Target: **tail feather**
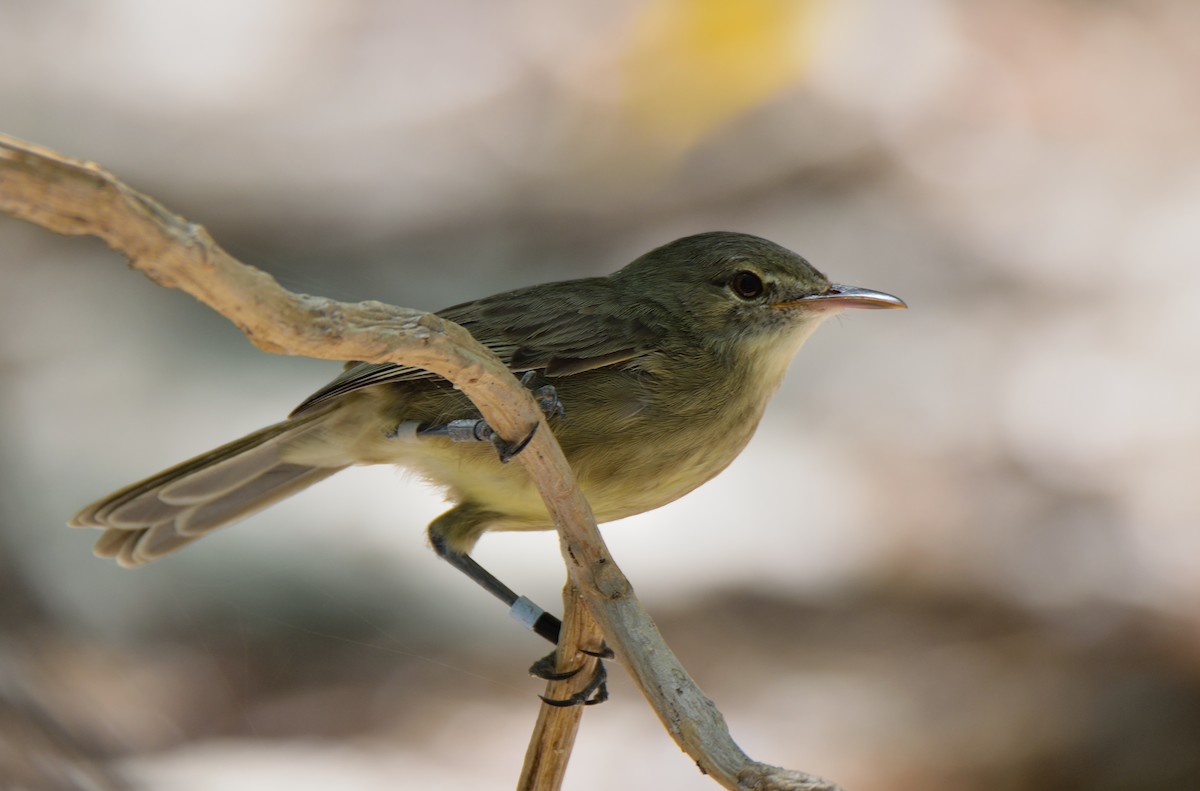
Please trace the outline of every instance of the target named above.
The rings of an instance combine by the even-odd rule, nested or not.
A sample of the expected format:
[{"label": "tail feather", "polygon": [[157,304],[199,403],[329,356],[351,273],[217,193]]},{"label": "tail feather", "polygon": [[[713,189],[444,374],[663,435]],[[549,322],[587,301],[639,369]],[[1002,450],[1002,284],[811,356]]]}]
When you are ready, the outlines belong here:
[{"label": "tail feather", "polygon": [[247,480],[271,472],[278,464],[278,455],[265,452],[270,447],[283,444],[296,438],[294,434],[273,437],[255,448],[253,453],[244,452],[196,470],[161,487],[157,492],[157,500],[173,505],[185,506],[207,501],[217,496],[236,491],[244,486]]},{"label": "tail feather", "polygon": [[265,508],[349,466],[315,467],[288,462],[285,451],[294,443],[309,436],[319,425],[322,413],[270,426],[125,488],[85,508],[68,522],[72,526],[104,529],[94,548],[96,556],[115,558],[121,566],[136,566],[155,560],[215,530]]},{"label": "tail feather", "polygon": [[236,521],[275,503],[333,474],[343,468],[315,468],[292,464],[282,463],[270,469],[239,488],[195,507],[184,510],[174,520],[176,529],[183,535],[198,537],[231,522]]},{"label": "tail feather", "polygon": [[[316,421],[287,421],[269,426],[218,448],[183,462],[146,479],[127,486],[87,507],[69,521],[72,527],[143,527],[149,515],[139,513],[139,505],[148,508],[153,515],[159,513],[164,503],[158,496],[160,491],[174,483],[182,483],[197,475],[203,481],[205,470],[229,470],[228,462],[247,470],[253,464],[270,466],[271,457],[264,454],[257,459],[249,452],[264,448],[275,447],[282,440],[295,439],[306,434],[315,427]],[[210,497],[218,493],[221,487],[217,485],[210,492]]]}]

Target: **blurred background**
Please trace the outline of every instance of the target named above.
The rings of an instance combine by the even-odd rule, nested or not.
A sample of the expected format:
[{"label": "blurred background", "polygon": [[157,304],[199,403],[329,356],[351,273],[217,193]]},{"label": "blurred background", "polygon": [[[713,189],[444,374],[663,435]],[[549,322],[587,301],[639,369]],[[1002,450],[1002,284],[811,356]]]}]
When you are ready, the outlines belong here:
[{"label": "blurred background", "polygon": [[[207,229],[233,253],[302,292],[430,309],[538,281],[609,273],[657,244],[716,228],[760,234],[802,253],[835,280],[890,291],[910,302],[907,313],[854,313],[830,322],[805,346],[752,444],[725,474],[676,504],[604,528],[612,550],[675,649],[753,758],[825,775],[856,791],[1200,789],[1200,276],[1200,6],[1190,0],[620,0],[612,3],[218,0],[204,2],[7,2],[0,14],[0,130],[100,164]],[[64,527],[78,508],[120,486],[277,419],[339,370],[334,363],[266,356],[188,296],[153,286],[94,239],[70,239],[0,216],[0,787],[33,789],[506,788],[515,784],[542,685],[524,671],[547,648],[427,548],[423,528],[444,507],[437,493],[391,469],[351,470],[162,562],[132,573],[91,557],[92,534]],[[714,787],[671,742],[622,671],[614,666],[611,702],[587,712],[566,782],[570,789]],[[521,592],[553,607],[564,576],[554,535],[489,535],[477,557]]]}]

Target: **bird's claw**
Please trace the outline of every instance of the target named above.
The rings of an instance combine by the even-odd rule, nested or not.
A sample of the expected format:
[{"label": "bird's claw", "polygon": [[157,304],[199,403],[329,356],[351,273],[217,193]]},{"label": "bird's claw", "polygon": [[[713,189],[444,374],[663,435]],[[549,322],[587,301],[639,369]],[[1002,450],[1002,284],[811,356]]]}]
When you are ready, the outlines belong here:
[{"label": "bird's claw", "polygon": [[554,651],[534,662],[529,669],[529,673],[536,678],[549,681],[560,681],[572,678],[582,670],[582,666],[568,671],[555,671],[557,653]]},{"label": "bird's claw", "polygon": [[[539,424],[535,424],[526,437],[515,443],[506,442],[483,418],[453,420],[445,424],[421,427],[402,422],[401,426],[413,425],[417,436],[444,436],[455,442],[486,441],[493,445],[501,462],[506,464],[524,450],[536,433]],[[528,370],[521,378],[521,383],[530,389],[540,409],[547,420],[565,415],[565,410],[553,385],[547,384],[532,388],[537,372]],[[402,435],[399,427],[387,435],[392,438]]]},{"label": "bird's claw", "polygon": [[[547,384],[534,388],[530,388],[538,406],[547,420],[557,417],[565,416],[565,408],[558,396],[556,388],[552,385]],[[533,372],[528,372],[521,380],[528,388],[532,380]]]},{"label": "bird's claw", "polygon": [[525,449],[536,433],[540,423],[534,425],[527,436],[523,439],[515,443],[508,443],[488,427],[491,442],[497,453],[499,460],[503,465],[508,463]]},{"label": "bird's claw", "polygon": [[[603,661],[599,661],[592,676],[583,688],[565,699],[553,699],[540,694],[539,698],[547,705],[558,707],[568,707],[582,705],[588,706],[602,703],[608,699],[607,680],[607,670]],[[554,671],[556,654],[552,653],[540,659],[531,666],[530,673],[539,678],[550,681],[563,681],[574,677],[582,670],[583,666],[567,671]],[[602,652],[608,656],[602,656],[600,652],[596,652],[580,649],[582,653],[602,659],[611,657],[613,652],[605,647]]]},{"label": "bird's claw", "polygon": [[592,650],[584,648],[579,648],[580,653],[603,660],[616,658],[613,650],[605,644],[603,644],[599,650]]}]

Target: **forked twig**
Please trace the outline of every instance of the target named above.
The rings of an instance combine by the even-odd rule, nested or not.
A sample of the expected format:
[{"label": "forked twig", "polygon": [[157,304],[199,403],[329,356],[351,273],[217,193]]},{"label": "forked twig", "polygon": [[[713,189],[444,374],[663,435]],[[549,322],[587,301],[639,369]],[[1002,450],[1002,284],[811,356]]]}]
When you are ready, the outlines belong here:
[{"label": "forked twig", "polygon": [[[234,323],[258,347],[269,352],[325,359],[401,363],[427,369],[453,382],[472,400],[489,424],[506,440],[526,437],[532,424],[544,419],[530,394],[492,353],[480,346],[464,328],[428,313],[373,302],[347,303],[287,292],[268,274],[236,260],[217,245],[202,227],[179,217],[94,164],[75,160],[0,134],[0,210],[64,235],[95,235],[129,259],[132,266],[160,285],[184,290]],[[565,621],[580,640],[594,646],[595,624],[681,748],[713,779],[729,789],[832,791],[837,787],[813,775],[752,761],[733,741],[717,708],[699,689],[671,653],[603,543],[592,514],[550,429],[539,431],[518,458],[539,489],[558,528],[569,576]],[[580,712],[543,706],[523,776],[522,789],[554,788],[560,783]],[[560,649],[560,667],[584,660],[565,640]],[[552,682],[546,696],[560,697],[567,682]]]}]

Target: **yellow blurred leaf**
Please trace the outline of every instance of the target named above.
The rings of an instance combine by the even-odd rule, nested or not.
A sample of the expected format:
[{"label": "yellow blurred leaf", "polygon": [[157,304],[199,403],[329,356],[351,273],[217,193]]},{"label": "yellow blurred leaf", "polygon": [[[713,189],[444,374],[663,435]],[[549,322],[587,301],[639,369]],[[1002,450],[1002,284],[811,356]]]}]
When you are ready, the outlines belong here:
[{"label": "yellow blurred leaf", "polygon": [[653,0],[637,18],[624,63],[624,109],[637,130],[657,144],[680,151],[692,147],[719,126],[760,104],[803,76],[810,50],[808,35],[821,6],[820,0]]}]

